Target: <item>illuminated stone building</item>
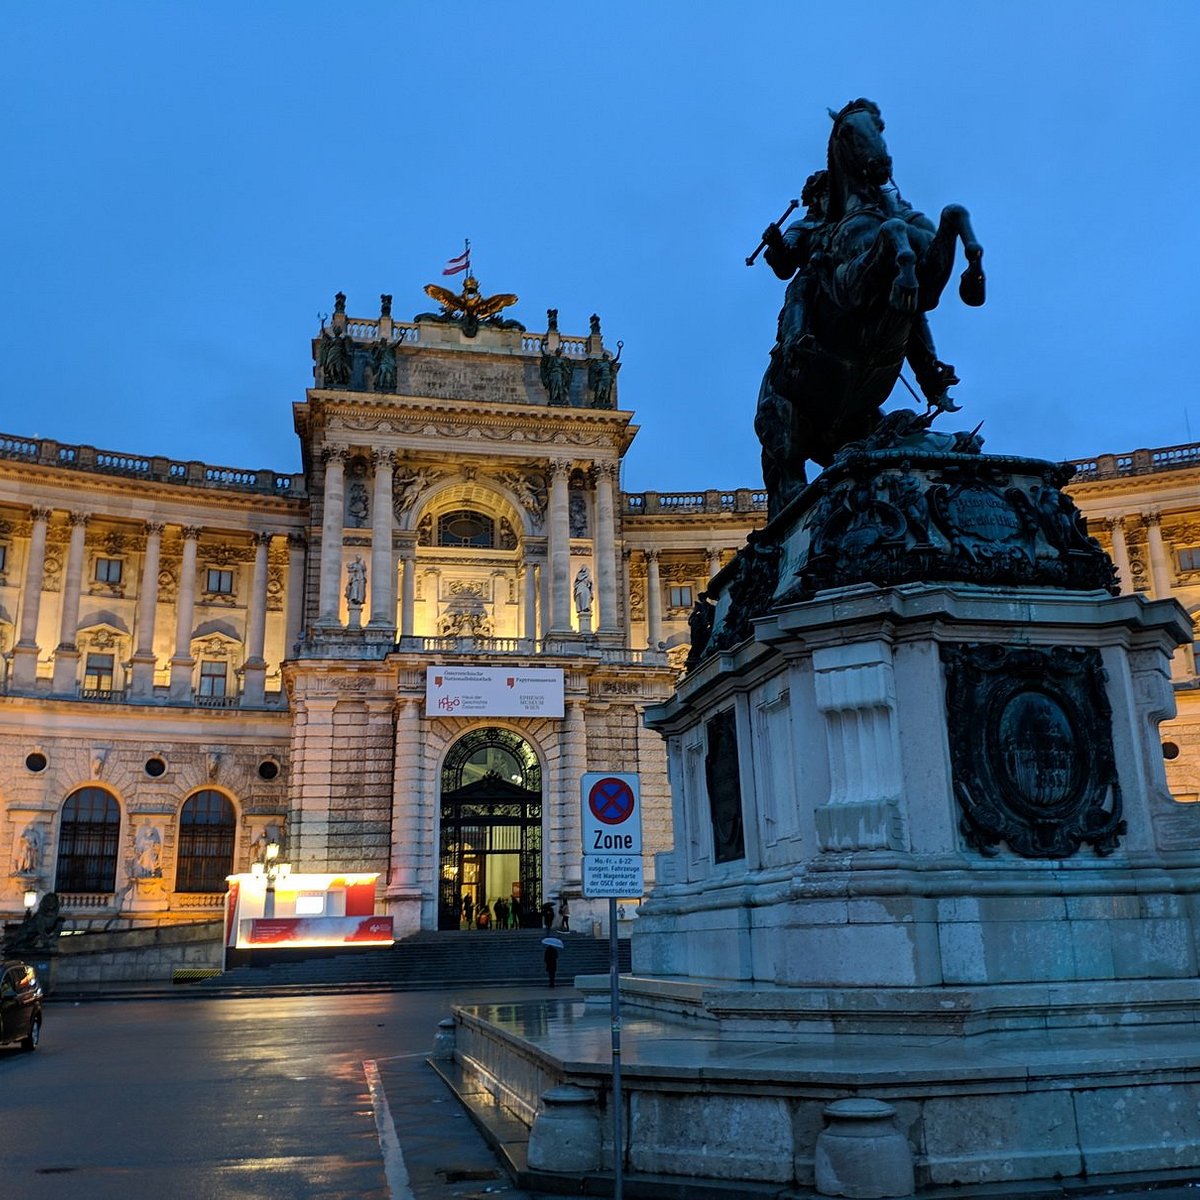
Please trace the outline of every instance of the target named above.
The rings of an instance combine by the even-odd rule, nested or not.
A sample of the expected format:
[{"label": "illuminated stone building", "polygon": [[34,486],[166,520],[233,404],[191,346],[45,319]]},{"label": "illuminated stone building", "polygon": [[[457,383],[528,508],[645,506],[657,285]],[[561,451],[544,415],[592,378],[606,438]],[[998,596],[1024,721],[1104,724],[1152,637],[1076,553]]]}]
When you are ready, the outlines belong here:
[{"label": "illuminated stone building", "polygon": [[[621,493],[619,463],[636,435],[596,318],[585,336],[526,331],[513,322],[461,312],[393,322],[388,296],[374,319],[348,318],[340,298],[328,330],[312,343],[315,385],[293,409],[304,469],[299,475],[219,467],[12,435],[0,438],[0,917],[20,914],[26,893],[56,890],[78,926],[192,921],[219,911],[228,873],[246,870],[274,840],[298,870],[379,872],[377,908],[394,915],[397,933],[457,925],[460,901],[570,899],[575,929],[603,916],[580,897],[580,776],[588,770],[641,772],[647,873],[671,839],[666,761],[660,738],[642,728],[642,710],[667,696],[688,652],[687,616],[704,584],[766,516],[761,490]],[[1100,457],[1082,464],[1073,495],[1117,563],[1124,587],[1200,607],[1200,447]],[[463,715],[426,709],[430,667],[561,674],[562,715]],[[1200,797],[1200,700],[1194,656],[1179,654],[1175,666],[1179,717],[1162,725],[1171,784],[1180,800]]]},{"label": "illuminated stone building", "polygon": [[[409,323],[392,320],[387,296],[378,319],[349,319],[340,298],[329,328],[313,343],[315,385],[293,411],[305,469],[294,476],[98,450],[44,439],[0,436],[0,644],[5,660],[0,726],[0,913],[18,915],[28,892],[58,891],[73,922],[117,925],[197,919],[220,910],[227,874],[245,870],[276,840],[296,870],[380,872],[378,907],[393,914],[398,932],[456,925],[458,904],[519,895],[526,908],[567,895],[576,929],[600,914],[580,898],[580,775],[588,769],[641,772],[649,887],[654,851],[670,845],[668,785],[661,739],[642,728],[642,708],[668,694],[687,651],[687,616],[702,585],[762,519],[762,493],[620,494],[618,467],[635,434],[596,318],[586,336],[528,332],[513,322],[441,314]],[[426,710],[427,668],[455,666],[542,674],[557,684],[562,716],[471,716]]]}]

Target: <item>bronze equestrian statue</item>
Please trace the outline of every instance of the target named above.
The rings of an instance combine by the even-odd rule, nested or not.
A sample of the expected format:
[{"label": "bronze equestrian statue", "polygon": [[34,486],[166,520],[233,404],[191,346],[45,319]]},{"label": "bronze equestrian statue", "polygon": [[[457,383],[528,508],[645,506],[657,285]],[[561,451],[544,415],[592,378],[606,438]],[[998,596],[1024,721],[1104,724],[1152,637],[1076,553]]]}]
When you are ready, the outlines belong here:
[{"label": "bronze equestrian statue", "polygon": [[960,279],[959,296],[969,306],[983,305],[986,294],[981,251],[965,208],[953,204],[944,208],[937,226],[902,199],[892,179],[892,162],[883,138],[884,123],[877,104],[857,98],[832,117],[826,170],[811,175],[804,189],[805,217],[782,230],[777,222],[764,231],[765,260],[780,278],[789,280],[775,345],[759,394],[754,427],[760,439],[769,518],[776,516],[806,483],[805,460],[828,466],[841,447],[870,435],[907,359],[931,413],[957,409],[947,390],[958,381],[952,367],[937,358],[925,314],[936,307],[952,271],[957,241],[961,240],[968,264]]}]

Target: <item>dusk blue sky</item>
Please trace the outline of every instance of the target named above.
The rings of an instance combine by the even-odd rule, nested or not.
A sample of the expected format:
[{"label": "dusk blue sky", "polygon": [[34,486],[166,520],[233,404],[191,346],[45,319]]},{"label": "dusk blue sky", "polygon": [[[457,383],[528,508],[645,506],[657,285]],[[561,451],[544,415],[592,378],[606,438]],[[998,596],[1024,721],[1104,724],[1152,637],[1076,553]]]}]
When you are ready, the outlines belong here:
[{"label": "dusk blue sky", "polygon": [[940,428],[982,427],[989,451],[1067,458],[1200,439],[1200,405],[1195,386],[1200,250],[1200,4],[1155,2],[749,3],[433,4],[169,3],[12,4],[5,13],[0,254],[5,353],[0,431],[233,466],[299,469],[291,406],[312,382],[308,342],[339,288],[352,315],[375,316],[380,292],[392,292],[398,319],[430,307],[421,290],[469,235],[482,290],[520,295],[513,315],[537,331],[554,305],[564,332],[584,332],[595,310],[610,344],[624,340],[621,399],[641,427],[622,477],[627,490],[760,486],[759,451],[751,420],[785,285],[743,259],[824,157],[831,108],[863,95],[881,104],[900,191],[934,217],[948,201],[967,205],[986,250],[988,305],[967,310],[951,286],[931,321],[941,356],[959,368],[961,414]]}]

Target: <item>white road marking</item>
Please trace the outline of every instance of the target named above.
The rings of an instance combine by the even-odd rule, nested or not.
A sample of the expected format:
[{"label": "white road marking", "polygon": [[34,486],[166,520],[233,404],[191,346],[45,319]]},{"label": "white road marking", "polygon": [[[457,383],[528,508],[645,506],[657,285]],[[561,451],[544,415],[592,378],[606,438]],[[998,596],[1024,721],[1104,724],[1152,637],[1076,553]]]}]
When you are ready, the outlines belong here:
[{"label": "white road marking", "polygon": [[385,1175],[392,1200],[415,1200],[383,1086],[376,1060],[365,1060],[363,1066],[371,1097],[376,1125],[385,1167]]}]

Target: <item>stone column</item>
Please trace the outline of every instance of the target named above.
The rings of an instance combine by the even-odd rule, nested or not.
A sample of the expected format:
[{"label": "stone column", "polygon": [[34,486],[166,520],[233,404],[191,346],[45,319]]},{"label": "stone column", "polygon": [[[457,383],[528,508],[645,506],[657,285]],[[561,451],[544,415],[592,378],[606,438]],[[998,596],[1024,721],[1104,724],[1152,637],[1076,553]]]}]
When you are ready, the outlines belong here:
[{"label": "stone column", "polygon": [[[1152,511],[1143,514],[1147,537],[1153,593],[1154,599],[1167,599],[1173,595],[1173,576],[1169,554],[1163,539],[1161,529],[1161,513]],[[1171,676],[1173,681],[1180,682],[1192,679],[1195,674],[1193,644],[1176,648],[1171,659]]]},{"label": "stone column", "polygon": [[89,513],[74,511],[67,513],[71,531],[67,561],[63,575],[59,641],[55,651],[52,688],[56,695],[74,695],[78,681],[78,667],[80,654],[75,641],[78,626],[87,521],[91,518]]},{"label": "stone column", "polygon": [[413,534],[405,535],[401,543],[400,552],[403,571],[401,586],[401,637],[408,638],[413,636],[415,604],[416,545]]},{"label": "stone column", "polygon": [[146,522],[144,526],[147,538],[138,593],[136,616],[136,647],[131,659],[131,673],[130,694],[133,698],[147,700],[153,697],[154,678],[157,662],[154,647],[161,551],[161,538],[165,525],[159,522]]},{"label": "stone column", "polygon": [[1110,534],[1113,547],[1113,558],[1117,571],[1122,594],[1129,594],[1133,592],[1132,577],[1123,517],[1119,516],[1104,520],[1104,526]]},{"label": "stone column", "polygon": [[340,625],[340,583],[342,571],[342,545],[344,514],[344,474],[348,451],[334,447],[327,447],[321,452],[326,472],[324,481],[318,624],[327,627]]},{"label": "stone column", "polygon": [[550,465],[549,516],[549,549],[551,584],[550,631],[554,633],[571,633],[572,627],[570,612],[571,596],[569,507],[568,484],[570,461],[561,459],[552,461]]},{"label": "stone column", "polygon": [[706,550],[707,558],[707,562],[708,578],[710,579],[720,570],[721,564],[721,552],[719,548],[715,547],[711,547]]},{"label": "stone column", "polygon": [[661,587],[659,571],[659,549],[648,549],[644,551],[646,563],[647,573],[645,604],[646,608],[648,648],[657,650],[662,639],[662,620]]},{"label": "stone column", "polygon": [[392,493],[394,457],[391,451],[374,450],[372,457],[375,472],[372,517],[372,544],[370,590],[370,612],[369,627],[381,629],[394,628],[396,610],[394,588],[396,569],[392,550],[393,506]]},{"label": "stone column", "polygon": [[615,633],[619,630],[615,545],[615,518],[614,493],[618,464],[614,462],[595,463],[594,471],[596,498],[595,552],[599,605],[600,610],[597,628],[599,633]]},{"label": "stone column", "polygon": [[524,584],[523,637],[532,643],[537,640],[537,572],[536,561],[526,556],[524,564]]},{"label": "stone column", "polygon": [[193,684],[192,674],[195,662],[191,654],[191,638],[193,627],[197,564],[197,549],[201,528],[184,526],[182,530],[183,544],[182,562],[177,590],[175,651],[170,663],[170,685],[169,698],[173,701],[188,701],[192,698]]},{"label": "stone column", "polygon": [[50,508],[34,507],[31,512],[33,521],[23,588],[19,639],[14,647],[11,679],[14,687],[32,687],[36,681],[39,650],[37,635],[41,598],[44,576],[47,528],[51,513]]},{"label": "stone column", "polygon": [[540,637],[545,641],[549,634],[551,619],[551,588],[549,558],[540,560],[538,568],[538,595],[539,614],[538,621]]},{"label": "stone column", "polygon": [[258,707],[264,703],[266,662],[263,656],[265,637],[269,550],[272,534],[268,532],[259,532],[254,535],[255,557],[246,639],[247,656],[243,664],[242,704]]},{"label": "stone column", "polygon": [[629,645],[631,641],[632,620],[631,563],[632,552],[629,546],[621,546],[621,584],[623,601],[625,644]]},{"label": "stone column", "polygon": [[581,882],[581,866],[582,842],[580,792],[582,775],[587,771],[587,742],[585,712],[585,700],[568,699],[566,703],[562,791],[559,824],[561,832],[559,850],[562,878],[569,885],[579,886]]},{"label": "stone column", "polygon": [[284,658],[295,656],[296,643],[300,640],[303,628],[305,571],[306,563],[306,539],[302,533],[289,533],[287,537],[288,551],[287,600],[284,645]]},{"label": "stone column", "polygon": [[422,843],[420,824],[421,771],[423,746],[420,736],[420,709],[417,699],[400,697],[395,703],[395,741],[391,838],[391,862],[388,887],[388,898],[419,896],[418,853]]}]

